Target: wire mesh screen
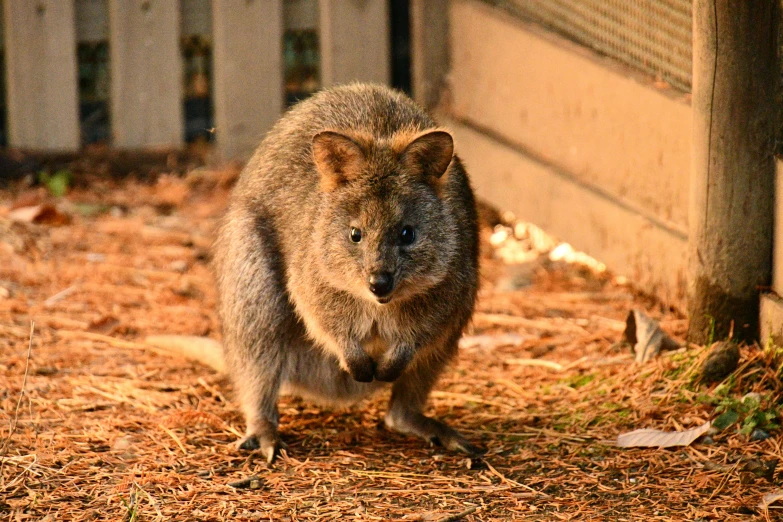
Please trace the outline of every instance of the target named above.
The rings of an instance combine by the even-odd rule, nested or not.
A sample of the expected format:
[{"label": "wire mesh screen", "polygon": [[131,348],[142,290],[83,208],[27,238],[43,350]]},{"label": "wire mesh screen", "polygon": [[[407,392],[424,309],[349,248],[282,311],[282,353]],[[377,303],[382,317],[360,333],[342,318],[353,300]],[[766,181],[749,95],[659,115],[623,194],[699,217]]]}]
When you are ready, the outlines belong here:
[{"label": "wire mesh screen", "polygon": [[568,38],[653,76],[684,92],[690,92],[692,71],[692,0],[484,0],[520,18],[537,23]]}]

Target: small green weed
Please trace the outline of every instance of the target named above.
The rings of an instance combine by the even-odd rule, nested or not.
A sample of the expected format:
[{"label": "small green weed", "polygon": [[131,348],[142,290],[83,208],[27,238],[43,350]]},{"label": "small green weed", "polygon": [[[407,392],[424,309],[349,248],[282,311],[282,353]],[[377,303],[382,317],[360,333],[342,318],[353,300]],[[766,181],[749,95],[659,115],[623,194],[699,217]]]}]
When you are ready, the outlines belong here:
[{"label": "small green weed", "polygon": [[716,321],[714,317],[708,314],[705,314],[705,318],[707,318],[709,322],[709,331],[706,346],[710,346],[714,343],[715,339],[715,331]]},{"label": "small green weed", "polygon": [[111,210],[111,206],[102,204],[86,203],[73,203],[74,208],[78,214],[84,217],[93,217],[108,213]]},{"label": "small green weed", "polygon": [[40,171],[38,175],[38,181],[43,184],[52,195],[59,198],[65,195],[72,181],[72,175],[69,169],[57,170],[53,175],[46,171]]},{"label": "small green weed", "polygon": [[779,429],[778,419],[780,414],[778,405],[773,404],[767,398],[756,393],[750,393],[741,398],[732,397],[727,395],[720,397],[717,393],[711,402],[715,405],[715,413],[720,415],[713,421],[713,426],[721,431],[738,424],[740,435],[750,435],[754,429],[759,428],[768,431]]},{"label": "small green weed", "polygon": [[582,387],[590,383],[595,379],[595,375],[591,374],[578,374],[559,381],[565,385],[577,389]]},{"label": "small green weed", "polygon": [[769,365],[776,367],[776,374],[779,381],[783,381],[783,348],[774,342],[771,336],[768,340],[766,345],[764,348],[764,353]]}]

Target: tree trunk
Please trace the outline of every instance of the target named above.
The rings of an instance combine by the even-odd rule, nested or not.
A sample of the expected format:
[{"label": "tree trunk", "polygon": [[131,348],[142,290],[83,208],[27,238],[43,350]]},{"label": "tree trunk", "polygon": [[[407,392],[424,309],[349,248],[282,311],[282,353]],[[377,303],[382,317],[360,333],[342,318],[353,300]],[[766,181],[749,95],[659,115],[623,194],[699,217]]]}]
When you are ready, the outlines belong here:
[{"label": "tree trunk", "polygon": [[770,284],[772,265],[772,242],[774,198],[774,139],[777,128],[776,92],[780,73],[777,58],[778,7],[776,0],[694,0],[693,119],[693,146],[691,182],[689,253],[689,339],[701,345],[711,338],[724,338],[733,330],[734,339],[750,341],[758,338],[759,288]]}]

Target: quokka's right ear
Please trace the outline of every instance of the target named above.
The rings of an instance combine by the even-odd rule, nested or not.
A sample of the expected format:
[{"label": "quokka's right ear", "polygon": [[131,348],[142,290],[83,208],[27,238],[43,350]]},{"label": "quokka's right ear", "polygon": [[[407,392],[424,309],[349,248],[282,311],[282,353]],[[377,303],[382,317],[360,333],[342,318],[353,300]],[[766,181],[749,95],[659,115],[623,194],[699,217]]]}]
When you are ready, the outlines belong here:
[{"label": "quokka's right ear", "polygon": [[405,167],[427,178],[434,180],[441,178],[448,168],[453,158],[454,150],[453,138],[447,131],[437,130],[427,130],[413,139],[402,152],[400,160]]},{"label": "quokka's right ear", "polygon": [[362,146],[348,136],[332,131],[322,131],[315,135],[312,142],[314,162],[321,177],[321,188],[326,191],[330,191],[342,184],[357,178],[361,173],[367,162],[365,152]]}]

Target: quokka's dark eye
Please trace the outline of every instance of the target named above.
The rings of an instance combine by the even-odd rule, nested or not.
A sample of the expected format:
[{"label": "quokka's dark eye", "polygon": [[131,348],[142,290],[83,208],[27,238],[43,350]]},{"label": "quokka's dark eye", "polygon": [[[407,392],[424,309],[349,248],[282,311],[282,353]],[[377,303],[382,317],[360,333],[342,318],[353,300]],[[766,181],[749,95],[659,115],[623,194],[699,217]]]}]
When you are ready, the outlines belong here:
[{"label": "quokka's dark eye", "polygon": [[412,226],[404,226],[400,233],[399,240],[402,245],[409,245],[413,243],[416,235],[415,230]]},{"label": "quokka's dark eye", "polygon": [[361,230],[355,227],[351,227],[349,235],[350,239],[353,243],[358,243],[362,240],[362,235]]}]

